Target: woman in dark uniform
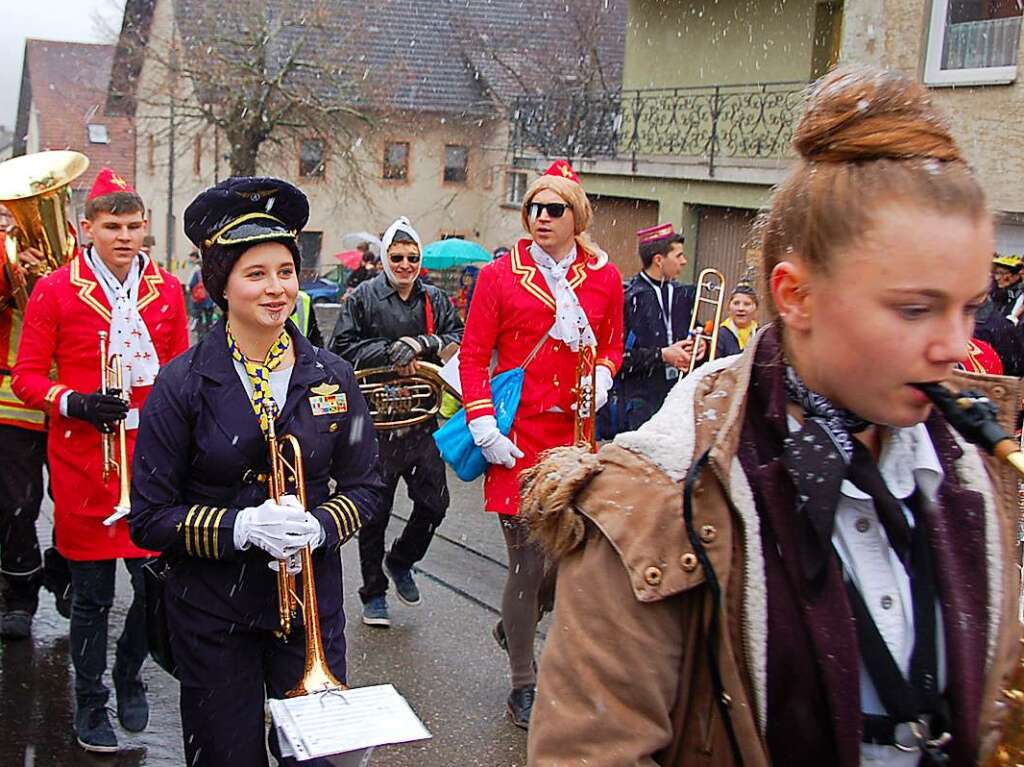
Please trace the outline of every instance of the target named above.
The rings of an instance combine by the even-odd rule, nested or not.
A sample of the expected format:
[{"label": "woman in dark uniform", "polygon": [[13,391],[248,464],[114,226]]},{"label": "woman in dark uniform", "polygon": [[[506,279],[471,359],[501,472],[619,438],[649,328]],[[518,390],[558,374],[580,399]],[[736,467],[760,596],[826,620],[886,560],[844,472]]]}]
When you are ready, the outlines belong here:
[{"label": "woman in dark uniform", "polygon": [[[201,251],[204,285],[226,315],[197,345],[162,369],[143,414],[133,469],[131,533],[135,543],[162,552],[172,563],[166,589],[168,630],[181,689],[181,717],[188,766],[268,765],[263,707],[266,696],[279,698],[302,677],[304,661],[304,631],[299,614],[286,641],[278,637],[277,578],[269,565],[311,544],[325,651],[334,676],[346,680],[341,564],[337,549],[378,511],[380,486],[374,429],[350,366],[332,353],[313,347],[289,320],[298,290],[298,234],[308,217],[308,204],[301,190],[271,178],[231,178],[199,195],[185,212],[185,232]],[[291,497],[278,504],[268,498],[268,433],[273,420],[276,435],[294,434],[302,444],[309,514]],[[276,737],[271,736],[271,750],[278,755]]]}]

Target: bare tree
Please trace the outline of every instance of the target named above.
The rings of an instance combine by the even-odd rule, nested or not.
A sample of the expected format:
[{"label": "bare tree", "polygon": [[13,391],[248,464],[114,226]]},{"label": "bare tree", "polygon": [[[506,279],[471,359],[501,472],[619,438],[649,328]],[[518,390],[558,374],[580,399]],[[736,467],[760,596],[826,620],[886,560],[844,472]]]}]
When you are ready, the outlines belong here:
[{"label": "bare tree", "polygon": [[155,68],[134,97],[149,112],[173,113],[179,131],[188,127],[194,134],[213,128],[226,140],[226,157],[232,175],[255,175],[261,163],[294,155],[297,145],[306,147],[307,172],[316,176],[327,159],[341,164],[344,172],[331,174],[350,183],[362,177],[357,149],[376,124],[372,95],[375,79],[353,52],[357,49],[353,31],[360,27],[350,16],[339,18],[337,4],[322,0],[227,0],[209,4],[196,0],[175,0],[174,30],[163,40],[151,34],[147,47],[147,62]]}]

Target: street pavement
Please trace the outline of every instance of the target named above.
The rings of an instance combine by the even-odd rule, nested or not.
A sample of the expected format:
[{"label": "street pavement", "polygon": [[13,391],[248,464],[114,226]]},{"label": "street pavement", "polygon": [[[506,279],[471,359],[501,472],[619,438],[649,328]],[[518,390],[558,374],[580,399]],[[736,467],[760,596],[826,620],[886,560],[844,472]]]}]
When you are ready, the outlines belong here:
[{"label": "street pavement", "polygon": [[[407,607],[390,598],[392,629],[367,628],[360,621],[358,552],[354,541],[344,547],[349,683],[354,686],[391,683],[404,695],[433,736],[430,741],[378,749],[370,763],[376,767],[522,767],[525,763],[526,734],[509,723],[504,713],[508,686],[506,657],[490,636],[497,617],[507,564],[500,528],[494,516],[481,511],[481,483],[465,484],[449,474],[453,505],[417,575],[424,601],[418,607]],[[177,683],[150,661],[144,670],[151,704],[151,723],[145,733],[130,734],[117,727],[122,749],[116,756],[103,757],[88,755],[77,746],[72,735],[73,689],[67,641],[68,622],[56,613],[51,595],[43,592],[32,641],[0,643],[0,720],[5,734],[0,739],[0,767],[129,766],[176,767],[183,765]],[[126,572],[119,566],[116,601],[111,613],[111,640],[107,651],[112,665],[114,643],[128,606],[130,591]],[[400,484],[389,532],[395,534],[412,507]],[[53,508],[47,499],[39,522],[40,541],[49,542]]]}]

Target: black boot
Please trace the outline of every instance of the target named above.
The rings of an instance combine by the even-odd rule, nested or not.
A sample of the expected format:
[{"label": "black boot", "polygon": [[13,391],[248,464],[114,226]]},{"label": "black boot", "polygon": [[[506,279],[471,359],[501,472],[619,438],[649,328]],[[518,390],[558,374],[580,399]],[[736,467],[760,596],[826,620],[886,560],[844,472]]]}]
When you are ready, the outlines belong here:
[{"label": "black boot", "polygon": [[105,704],[79,703],[76,710],[74,728],[78,744],[87,751],[98,753],[115,753],[118,749],[118,741],[110,722]]},{"label": "black boot", "polygon": [[535,685],[527,685],[522,687],[514,688],[509,695],[507,703],[507,709],[510,720],[515,725],[523,729],[528,729],[530,717],[536,694]]},{"label": "black boot", "polygon": [[146,693],[146,686],[138,675],[133,679],[119,679],[115,666],[114,675],[117,715],[120,723],[128,732],[141,732],[147,727],[149,719],[149,708]]}]

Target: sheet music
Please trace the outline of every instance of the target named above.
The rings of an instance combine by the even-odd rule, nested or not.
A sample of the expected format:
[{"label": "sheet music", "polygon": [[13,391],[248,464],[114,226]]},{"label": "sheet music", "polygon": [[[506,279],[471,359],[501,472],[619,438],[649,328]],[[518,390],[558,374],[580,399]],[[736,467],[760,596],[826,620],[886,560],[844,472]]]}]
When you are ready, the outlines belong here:
[{"label": "sheet music", "polygon": [[269,700],[269,706],[280,737],[298,760],[346,753],[381,745],[400,743],[430,738],[429,733],[400,694],[389,684],[339,691],[326,692],[284,700]]},{"label": "sheet music", "polygon": [[438,371],[440,377],[462,397],[462,389],[459,368],[459,352],[456,352]]}]

